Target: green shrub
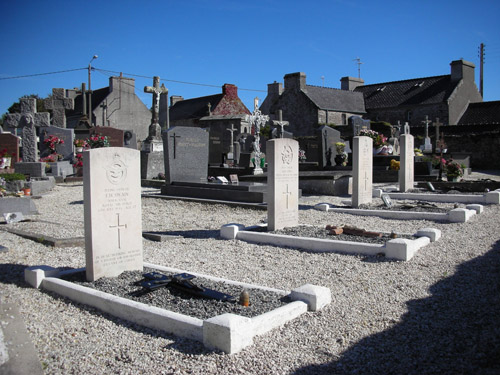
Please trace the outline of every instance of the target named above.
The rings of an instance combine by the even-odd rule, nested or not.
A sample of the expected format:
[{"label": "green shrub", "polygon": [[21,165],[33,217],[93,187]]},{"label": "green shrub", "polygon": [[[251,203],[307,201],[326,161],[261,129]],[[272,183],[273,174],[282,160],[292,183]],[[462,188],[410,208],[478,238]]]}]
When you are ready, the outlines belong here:
[{"label": "green shrub", "polygon": [[0,177],[4,178],[6,182],[18,180],[22,180],[22,181],[26,180],[26,176],[22,174],[17,173],[14,173],[10,174],[1,174]]}]

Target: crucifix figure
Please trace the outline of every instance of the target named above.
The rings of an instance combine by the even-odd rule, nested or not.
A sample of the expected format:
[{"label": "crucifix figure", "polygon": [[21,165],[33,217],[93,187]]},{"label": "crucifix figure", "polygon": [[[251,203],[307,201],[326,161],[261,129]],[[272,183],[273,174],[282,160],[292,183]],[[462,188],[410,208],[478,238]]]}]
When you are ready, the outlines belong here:
[{"label": "crucifix figure", "polygon": [[153,86],[144,86],[144,93],[153,93],[152,104],[152,110],[153,110],[151,123],[149,127],[149,134],[148,139],[150,140],[154,139],[161,140],[161,128],[159,122],[159,115],[160,95],[168,93],[168,89],[164,87],[165,86],[160,87],[160,77],[154,75],[153,80]]},{"label": "crucifix figure", "polygon": [[182,136],[179,136],[174,133],[172,133],[174,134],[169,137],[172,138],[173,138],[173,157],[175,160],[176,156],[176,138],[180,138]]},{"label": "crucifix figure", "polygon": [[431,122],[428,118],[427,114],[425,117],[425,121],[421,121],[425,124],[425,138],[428,138],[429,136],[428,131],[428,127]]},{"label": "crucifix figure", "polygon": [[266,124],[269,119],[269,116],[263,115],[258,108],[258,104],[259,98],[256,97],[254,100],[254,112],[250,115],[246,115],[246,121],[250,124],[252,131],[253,136],[254,134],[255,139],[253,143],[254,147],[255,163],[255,168],[253,172],[254,175],[264,173],[260,165],[261,156],[260,145],[260,130],[262,126]]},{"label": "crucifix figure", "polygon": [[290,208],[289,207],[289,195],[290,197],[292,193],[288,188],[288,184],[286,184],[286,191],[282,193],[286,195],[286,209]]},{"label": "crucifix figure", "polygon": [[120,215],[121,214],[117,213],[117,225],[109,226],[109,228],[117,228],[118,234],[118,248],[121,249],[121,242],[120,229],[123,228],[127,228],[127,225],[125,224],[120,224]]},{"label": "crucifix figure", "polygon": [[284,126],[288,126],[289,124],[289,122],[287,121],[283,121],[282,116],[282,111],[280,108],[278,111],[278,120],[273,120],[273,125],[275,126],[279,126],[280,128],[279,137],[282,138],[283,138],[284,132]]},{"label": "crucifix figure", "polygon": [[226,128],[226,130],[230,132],[231,136],[230,135],[230,140],[229,153],[233,154],[234,150],[233,144],[234,140],[234,132],[238,129],[234,128],[234,123],[231,123],[231,128]]},{"label": "crucifix figure", "polygon": [[212,106],[210,102],[209,101],[207,105],[208,109],[208,116],[211,116],[211,106]]},{"label": "crucifix figure", "polygon": [[48,99],[45,99],[44,104],[46,109],[52,110],[52,125],[57,127],[66,128],[66,118],[65,111],[66,109],[70,110],[74,109],[74,99],[65,97],[65,88],[52,88],[52,97]]}]

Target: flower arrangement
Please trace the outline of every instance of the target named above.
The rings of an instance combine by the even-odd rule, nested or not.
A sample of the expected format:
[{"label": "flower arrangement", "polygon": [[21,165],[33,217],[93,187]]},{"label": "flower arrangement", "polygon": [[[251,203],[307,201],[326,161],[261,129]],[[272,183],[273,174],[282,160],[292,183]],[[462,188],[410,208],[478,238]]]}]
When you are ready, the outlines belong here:
[{"label": "flower arrangement", "polygon": [[64,144],[64,140],[54,135],[49,135],[48,137],[44,139],[43,143],[49,148],[52,154],[56,153],[56,149],[57,145],[62,144]]},{"label": "flower arrangement", "polygon": [[362,129],[359,134],[361,136],[366,136],[372,138],[373,142],[373,147],[376,148],[380,148],[388,144],[387,139],[384,135],[372,130],[364,129]]},{"label": "flower arrangement", "polygon": [[85,148],[83,147],[88,147],[88,144],[86,140],[82,139],[75,139],[73,143],[75,147],[80,147]]},{"label": "flower arrangement", "polygon": [[449,159],[446,163],[445,165],[446,175],[449,177],[459,177],[463,176],[463,169],[461,165],[457,162],[453,161],[453,159]]},{"label": "flower arrangement", "polygon": [[305,162],[307,158],[306,157],[305,151],[301,149],[299,149],[298,158],[300,163],[301,162]]},{"label": "flower arrangement", "polygon": [[393,170],[399,171],[400,167],[400,161],[396,161],[395,159],[391,159],[390,164],[390,169]]},{"label": "flower arrangement", "polygon": [[0,159],[5,158],[10,158],[14,156],[14,154],[9,154],[7,149],[5,148],[1,150],[0,151]]},{"label": "flower arrangement", "polygon": [[109,147],[109,139],[107,136],[103,136],[99,134],[92,134],[86,141],[89,147],[92,149],[96,148]]},{"label": "flower arrangement", "polygon": [[58,160],[62,160],[63,156],[59,154],[55,153],[52,153],[47,156],[40,159],[41,162],[47,162],[45,163],[52,162],[57,162]]},{"label": "flower arrangement", "polygon": [[417,156],[423,156],[423,154],[422,150],[418,148],[414,148],[414,155]]},{"label": "flower arrangement", "polygon": [[345,152],[345,148],[346,144],[342,142],[336,142],[335,145],[337,154],[340,155],[344,153]]}]

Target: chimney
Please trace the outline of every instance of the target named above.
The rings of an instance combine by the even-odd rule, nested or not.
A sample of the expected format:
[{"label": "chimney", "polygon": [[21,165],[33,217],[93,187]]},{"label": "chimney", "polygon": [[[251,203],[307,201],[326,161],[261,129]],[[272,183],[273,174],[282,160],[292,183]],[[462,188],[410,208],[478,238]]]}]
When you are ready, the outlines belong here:
[{"label": "chimney", "polygon": [[340,79],[341,83],[341,89],[343,90],[350,91],[354,91],[355,88],[359,86],[363,86],[364,84],[364,80],[360,78],[358,78],[346,76],[347,77],[343,77]]},{"label": "chimney", "polygon": [[284,79],[285,90],[287,90],[300,91],[298,90],[306,91],[306,74],[301,72],[296,72],[298,73],[285,74]]},{"label": "chimney", "polygon": [[474,82],[474,77],[475,65],[472,63],[461,59],[459,60],[453,61],[450,63],[451,67],[451,80],[454,81],[465,80]]},{"label": "chimney", "polygon": [[127,93],[131,94],[135,93],[135,81],[133,78],[129,78],[123,77],[123,75],[119,76],[109,77],[109,92],[112,92],[116,90],[122,93]]},{"label": "chimney", "polygon": [[268,84],[268,97],[273,98],[277,98],[282,94],[283,90],[283,86],[282,84],[275,81],[273,82],[275,83]]},{"label": "chimney", "polygon": [[172,95],[170,98],[170,105],[171,107],[175,105],[176,103],[184,100],[185,99],[181,96],[176,96]]},{"label": "chimney", "polygon": [[237,92],[238,90],[237,86],[236,86],[232,84],[227,84],[227,83],[222,86],[222,91],[223,95],[231,99],[237,98],[238,96]]}]

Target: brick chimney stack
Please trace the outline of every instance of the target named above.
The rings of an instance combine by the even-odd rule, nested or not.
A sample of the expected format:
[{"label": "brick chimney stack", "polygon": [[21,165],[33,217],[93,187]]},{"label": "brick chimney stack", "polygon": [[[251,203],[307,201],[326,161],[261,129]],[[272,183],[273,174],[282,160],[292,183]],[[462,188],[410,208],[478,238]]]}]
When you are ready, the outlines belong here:
[{"label": "brick chimney stack", "polygon": [[229,98],[229,99],[233,99],[238,97],[238,87],[232,84],[227,84],[227,83],[223,85],[222,90],[223,95]]}]

